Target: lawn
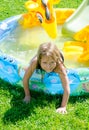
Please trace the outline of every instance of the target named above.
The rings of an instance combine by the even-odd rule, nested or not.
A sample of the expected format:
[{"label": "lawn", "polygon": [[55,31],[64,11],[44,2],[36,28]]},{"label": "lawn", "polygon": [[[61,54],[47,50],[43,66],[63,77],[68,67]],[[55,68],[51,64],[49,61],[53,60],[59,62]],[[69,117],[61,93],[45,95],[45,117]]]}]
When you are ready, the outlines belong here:
[{"label": "lawn", "polygon": [[[55,96],[45,94],[41,92],[37,92],[31,91],[32,98],[31,103],[27,104],[23,103],[22,100],[24,97],[24,92],[22,87],[20,86],[18,86],[12,85],[1,80],[0,81],[0,130],[89,130],[89,94],[78,96],[71,96],[69,100],[67,108],[68,112],[68,114],[63,115],[55,112],[57,107],[60,105],[62,96],[60,95],[53,95]],[[24,3],[26,0],[4,0],[0,1],[0,20],[2,20],[8,17],[26,12],[26,10],[24,7]],[[83,1],[81,0],[61,0],[61,2],[55,7],[65,8],[69,7],[70,8],[77,8],[80,4]]]}]

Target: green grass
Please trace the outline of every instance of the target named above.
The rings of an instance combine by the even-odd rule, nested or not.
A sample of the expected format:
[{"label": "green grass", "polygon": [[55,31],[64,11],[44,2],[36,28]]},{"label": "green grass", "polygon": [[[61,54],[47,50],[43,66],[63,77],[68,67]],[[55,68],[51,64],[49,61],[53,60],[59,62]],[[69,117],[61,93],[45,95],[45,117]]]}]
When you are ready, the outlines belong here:
[{"label": "green grass", "polygon": [[11,16],[15,15],[26,12],[26,10],[24,6],[24,3],[27,1],[25,0],[0,0],[0,18],[1,20]]},{"label": "green grass", "polygon": [[81,130],[88,130],[89,128],[89,96],[88,94],[80,96],[70,97],[69,103],[67,108],[68,112],[68,114],[64,115],[56,113],[55,111],[56,109],[59,105],[61,101],[61,94],[60,96],[58,95],[53,96],[44,94],[45,93],[35,92],[31,91],[32,99],[30,104],[24,104],[22,101],[24,94],[23,88],[22,88],[19,86],[13,86],[7,83],[0,80],[0,85],[1,83],[0,90],[0,130]]},{"label": "green grass", "polygon": [[[22,13],[24,13],[28,10],[25,9],[24,3],[28,0],[1,0],[0,3],[0,20],[2,20],[8,17]],[[80,5],[80,3],[83,1],[81,0],[66,0],[66,3],[65,0],[60,0],[61,2],[57,5],[55,6],[57,7],[64,8],[62,7],[69,8],[73,8],[71,7],[76,8]]]},{"label": "green grass", "polygon": [[[70,97],[69,102],[67,107],[68,113],[69,114],[64,115],[56,113],[55,111],[61,102],[61,95],[57,95],[53,96],[44,94],[45,93],[31,91],[32,99],[30,104],[25,104],[21,101],[24,97],[24,91],[22,87],[18,86],[11,85],[1,80],[0,81],[0,130],[89,130],[89,96],[88,94],[80,96]],[[0,19],[2,20],[8,17],[22,13],[26,12],[26,10],[24,8],[24,3],[26,0],[16,0],[4,0],[0,1]],[[81,2],[83,0],[65,0],[61,0],[60,4],[56,6],[65,7],[71,7],[77,8]]]}]

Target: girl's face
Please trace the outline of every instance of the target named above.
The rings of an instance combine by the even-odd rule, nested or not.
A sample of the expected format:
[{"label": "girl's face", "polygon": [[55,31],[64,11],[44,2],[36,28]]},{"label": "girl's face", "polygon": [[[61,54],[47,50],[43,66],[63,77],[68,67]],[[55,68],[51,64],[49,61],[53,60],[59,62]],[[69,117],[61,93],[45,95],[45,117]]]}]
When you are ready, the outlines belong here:
[{"label": "girl's face", "polygon": [[40,64],[41,68],[47,72],[51,72],[55,69],[56,65],[56,61],[50,56],[44,56],[46,55],[42,56]]}]

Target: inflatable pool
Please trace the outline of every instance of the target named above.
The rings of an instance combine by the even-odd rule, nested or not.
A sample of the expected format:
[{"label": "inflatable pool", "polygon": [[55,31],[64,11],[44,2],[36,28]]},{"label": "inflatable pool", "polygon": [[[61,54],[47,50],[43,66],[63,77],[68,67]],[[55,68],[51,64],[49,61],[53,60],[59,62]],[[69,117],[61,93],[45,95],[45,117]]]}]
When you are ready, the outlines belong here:
[{"label": "inflatable pool", "polygon": [[[88,69],[89,63],[89,52],[87,47],[89,47],[88,44],[88,39],[87,39],[85,44],[85,37],[84,32],[88,26],[87,24],[84,28],[84,26],[79,30],[75,30],[74,34],[72,33],[71,28],[72,27],[67,26],[67,21],[69,17],[69,20],[74,18],[75,22],[77,18],[75,16],[79,9],[83,7],[85,8],[85,3],[87,3],[86,5],[87,7],[89,2],[88,0],[84,0],[80,6],[78,10],[72,9],[58,9],[60,8],[55,9],[53,8],[53,4],[55,4],[59,2],[59,0],[52,0],[54,1],[48,0],[48,4],[46,1],[42,0],[42,1],[38,0],[36,1],[32,0],[26,2],[26,7],[28,11],[26,14],[23,14],[11,17],[4,20],[0,22],[0,78],[12,84],[16,84],[16,85],[20,84],[22,87],[22,81],[24,74],[24,70],[23,68],[28,66],[30,60],[36,53],[37,49],[39,45],[40,44],[47,41],[52,41],[63,51],[65,59],[65,64],[68,69],[67,68],[67,73],[69,78],[70,84],[71,95],[79,95],[86,92],[89,92],[89,67]],[[43,73],[44,77],[42,81],[42,74],[40,70],[35,70],[34,74],[32,76],[30,80],[29,78],[29,83],[32,90],[40,91],[44,91],[45,93],[56,94],[62,94],[63,92],[62,85],[57,73],[52,72],[50,73]],[[62,31],[65,27],[67,33],[69,32],[69,36],[65,37]],[[81,16],[82,11],[77,15]],[[83,37],[83,39],[80,38],[81,34]],[[86,57],[84,57],[85,52],[86,53]],[[68,24],[71,25],[71,21]],[[81,17],[81,21],[83,20]],[[84,16],[84,11],[83,14]]]}]

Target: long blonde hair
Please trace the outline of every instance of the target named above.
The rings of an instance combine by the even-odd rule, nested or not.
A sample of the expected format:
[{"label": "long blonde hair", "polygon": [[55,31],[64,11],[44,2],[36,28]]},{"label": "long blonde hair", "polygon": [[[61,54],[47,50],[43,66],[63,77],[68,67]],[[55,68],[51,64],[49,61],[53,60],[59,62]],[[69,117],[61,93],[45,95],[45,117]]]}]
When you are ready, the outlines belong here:
[{"label": "long blonde hair", "polygon": [[43,55],[50,56],[56,61],[54,62],[59,62],[63,63],[64,62],[64,58],[62,54],[59,50],[57,46],[53,43],[49,42],[45,43],[44,43],[40,45],[37,53],[37,68],[41,69],[40,62]]}]

